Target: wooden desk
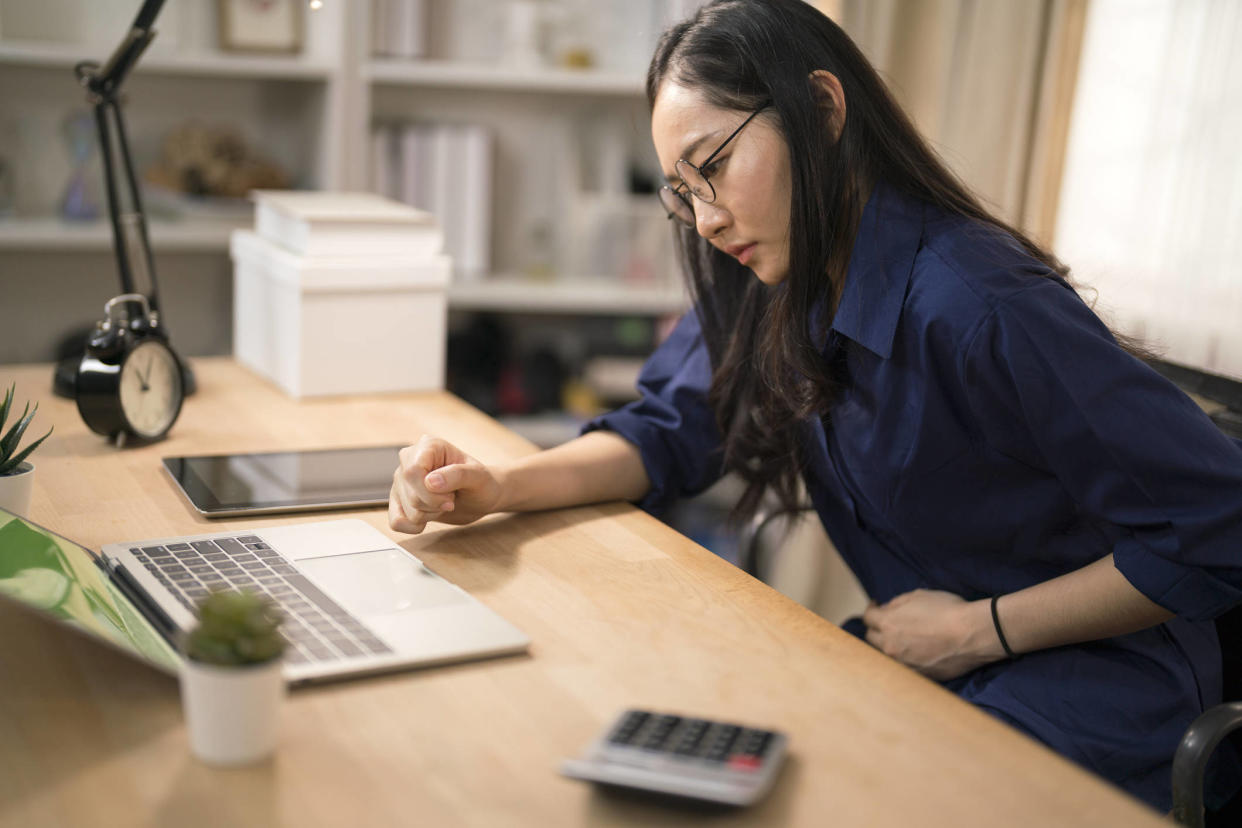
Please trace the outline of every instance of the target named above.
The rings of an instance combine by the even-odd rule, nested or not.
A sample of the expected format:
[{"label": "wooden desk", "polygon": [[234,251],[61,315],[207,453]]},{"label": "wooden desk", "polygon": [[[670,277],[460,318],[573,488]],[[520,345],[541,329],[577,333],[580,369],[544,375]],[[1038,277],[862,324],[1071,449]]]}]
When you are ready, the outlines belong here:
[{"label": "wooden desk", "polygon": [[[220,770],[201,765],[189,755],[175,680],[11,607],[0,604],[0,821],[6,825],[418,825],[441,826],[721,824],[881,826],[1139,826],[1164,824],[1153,811],[874,651],[631,506],[613,504],[547,513],[495,517],[470,528],[440,528],[399,543],[527,632],[535,643],[526,655],[294,690],[286,706],[282,741],[274,761],[246,769]],[[164,455],[405,442],[435,432],[488,462],[533,451],[534,447],[447,393],[392,395],[295,402],[227,360],[195,360],[200,386],[165,443],[117,451],[84,427],[72,402],[52,397],[50,366],[0,366],[0,385],[17,379],[17,396],[40,401],[36,432],[54,423],[56,432],[39,451],[31,518],[96,549],[106,542],[316,519],[307,516],[206,522],[190,511],[159,467]],[[771,796],[757,807],[741,811],[679,807],[598,791],[557,774],[560,759],[576,754],[618,710],[628,705],[684,711],[780,728],[792,735],[792,756]],[[384,512],[353,513],[389,534]]]}]

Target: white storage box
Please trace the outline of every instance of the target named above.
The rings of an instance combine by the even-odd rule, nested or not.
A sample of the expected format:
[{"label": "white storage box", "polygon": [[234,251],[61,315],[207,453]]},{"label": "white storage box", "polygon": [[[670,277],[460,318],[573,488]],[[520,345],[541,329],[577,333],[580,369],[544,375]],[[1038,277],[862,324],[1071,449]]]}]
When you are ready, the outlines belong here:
[{"label": "white storage box", "polygon": [[246,229],[233,232],[230,245],[234,268],[234,356],[243,364],[274,382],[293,397],[440,389],[443,385],[450,258],[440,254],[414,259],[363,257],[298,256]]}]

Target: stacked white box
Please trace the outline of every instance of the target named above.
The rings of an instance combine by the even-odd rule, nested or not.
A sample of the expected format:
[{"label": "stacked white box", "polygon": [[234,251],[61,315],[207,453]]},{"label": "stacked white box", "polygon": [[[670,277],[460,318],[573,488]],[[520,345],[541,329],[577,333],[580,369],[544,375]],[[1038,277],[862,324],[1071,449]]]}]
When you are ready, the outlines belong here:
[{"label": "stacked white box", "polygon": [[[383,233],[374,227],[352,235],[339,233],[327,239],[333,252],[301,255],[254,231],[234,231],[230,246],[234,267],[234,356],[239,362],[268,378],[293,397],[438,389],[443,387],[447,307],[446,291],[451,271],[450,258],[439,252],[441,238],[425,213],[407,231],[422,234],[421,247],[387,245],[387,251],[374,252]],[[315,195],[323,195],[325,205],[334,194],[297,194],[300,204]],[[309,238],[324,226],[311,220]],[[350,252],[351,237],[360,240],[357,252]],[[258,221],[259,228],[272,227],[271,221]],[[305,245],[306,233],[292,245]],[[259,193],[260,211],[267,194]]]}]

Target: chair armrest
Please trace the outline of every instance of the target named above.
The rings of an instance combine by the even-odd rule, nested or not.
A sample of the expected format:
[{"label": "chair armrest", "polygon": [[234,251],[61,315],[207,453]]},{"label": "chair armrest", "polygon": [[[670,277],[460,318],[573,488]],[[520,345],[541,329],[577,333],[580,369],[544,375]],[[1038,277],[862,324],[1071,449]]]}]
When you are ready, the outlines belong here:
[{"label": "chair armrest", "polygon": [[805,512],[815,510],[812,504],[804,504],[792,509],[774,506],[769,512],[761,508],[739,534],[738,544],[739,552],[739,567],[752,576],[764,580],[760,572],[760,548],[761,536],[771,523],[779,518],[795,516]]},{"label": "chair armrest", "polygon": [[1203,789],[1206,766],[1214,750],[1228,734],[1242,725],[1242,702],[1231,702],[1217,705],[1204,712],[1189,726],[1174,756],[1172,772],[1173,817],[1181,825],[1200,828],[1204,825]]}]

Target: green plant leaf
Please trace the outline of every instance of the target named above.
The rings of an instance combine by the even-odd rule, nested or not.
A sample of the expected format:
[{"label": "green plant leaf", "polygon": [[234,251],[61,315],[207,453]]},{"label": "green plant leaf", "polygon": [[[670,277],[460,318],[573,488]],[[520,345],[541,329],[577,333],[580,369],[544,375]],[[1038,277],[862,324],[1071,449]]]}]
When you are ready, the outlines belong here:
[{"label": "green plant leaf", "polygon": [[23,434],[33,417],[35,412],[31,412],[28,402],[21,417],[0,441],[0,460],[7,460],[15,450]]},{"label": "green plant leaf", "polygon": [[6,392],[4,400],[0,407],[0,432],[3,431],[4,424],[7,418],[11,403],[15,390],[15,381]]},{"label": "green plant leaf", "polygon": [[55,427],[51,427],[48,432],[29,445],[21,452],[7,461],[0,460],[0,476],[2,476],[14,473],[21,464],[53,431]]},{"label": "green plant leaf", "polygon": [[286,643],[279,633],[280,613],[273,603],[264,596],[250,592],[226,591],[211,592],[199,605],[199,624],[186,636],[184,648],[186,656],[192,660],[225,666],[262,663],[278,658],[283,652]]}]

